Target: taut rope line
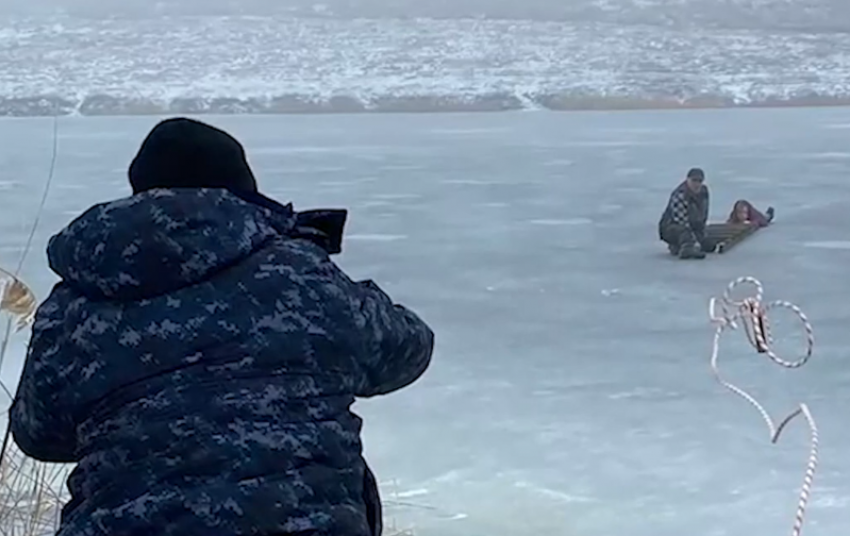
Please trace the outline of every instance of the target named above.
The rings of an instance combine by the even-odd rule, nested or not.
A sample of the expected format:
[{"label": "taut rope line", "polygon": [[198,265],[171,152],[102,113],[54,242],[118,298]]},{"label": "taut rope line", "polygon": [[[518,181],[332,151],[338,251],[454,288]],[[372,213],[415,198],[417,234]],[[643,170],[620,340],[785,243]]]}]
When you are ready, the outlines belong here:
[{"label": "taut rope line", "polygon": [[[722,298],[711,298],[709,304],[709,313],[711,320],[716,326],[711,359],[711,366],[714,374],[719,383],[732,392],[743,398],[758,410],[768,427],[772,444],[776,443],[787,424],[799,415],[803,415],[809,425],[811,436],[811,449],[799,497],[792,536],[799,536],[802,530],[805,514],[818,461],[818,451],[819,439],[817,426],[807,405],[803,403],[777,425],[761,404],[752,396],[740,388],[722,379],[718,366],[719,342],[725,328],[737,329],[739,322],[743,324],[748,340],[759,353],[765,354],[774,363],[789,369],[798,368],[806,364],[812,355],[814,341],[812,327],[804,313],[795,305],[787,301],[777,300],[766,304],[762,303],[763,285],[754,277],[741,277],[731,282],[727,287]],[[773,342],[768,326],[767,311],[774,308],[790,309],[800,320],[805,330],[807,342],[805,354],[797,361],[787,361],[777,356],[771,348]],[[738,285],[748,283],[754,286],[756,291],[755,295],[736,302],[731,297],[732,292]],[[720,306],[720,316],[716,315],[718,302]]]}]

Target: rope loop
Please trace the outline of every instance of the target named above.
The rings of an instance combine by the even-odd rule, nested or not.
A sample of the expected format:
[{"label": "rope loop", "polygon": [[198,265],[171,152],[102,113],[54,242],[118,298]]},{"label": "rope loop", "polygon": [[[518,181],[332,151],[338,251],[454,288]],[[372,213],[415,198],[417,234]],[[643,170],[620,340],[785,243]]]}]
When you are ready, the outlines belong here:
[{"label": "rope loop", "polygon": [[[759,412],[768,427],[771,443],[776,444],[782,432],[793,419],[800,415],[807,421],[811,435],[811,448],[799,497],[795,520],[792,530],[792,536],[800,536],[814,476],[818,462],[818,428],[807,405],[803,403],[798,408],[783,419],[777,425],[761,404],[751,395],[742,389],[727,381],[721,376],[718,365],[719,343],[725,329],[737,330],[740,323],[744,327],[744,331],[749,342],[758,353],[764,354],[774,363],[788,369],[796,369],[806,364],[812,356],[814,343],[813,330],[808,318],[795,304],[781,300],[763,303],[764,288],[760,281],[752,277],[740,277],[730,282],[721,298],[712,297],[709,302],[709,316],[712,323],[716,328],[711,359],[711,366],[715,377],[722,386],[745,400]],[[769,311],[777,308],[783,308],[791,310],[801,322],[806,336],[806,347],[802,357],[791,361],[779,357],[772,348],[773,340],[767,316]],[[755,294],[737,301],[732,299],[732,293],[739,285],[748,284],[755,288]]]}]

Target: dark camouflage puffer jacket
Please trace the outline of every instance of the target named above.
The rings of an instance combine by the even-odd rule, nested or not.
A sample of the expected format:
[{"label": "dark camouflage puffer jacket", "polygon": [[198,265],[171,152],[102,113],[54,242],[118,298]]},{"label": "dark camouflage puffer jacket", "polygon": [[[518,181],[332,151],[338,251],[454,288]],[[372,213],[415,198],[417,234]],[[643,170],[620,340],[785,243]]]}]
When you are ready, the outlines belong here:
[{"label": "dark camouflage puffer jacket", "polygon": [[62,279],[38,310],[27,358],[11,414],[13,437],[24,452],[40,460],[78,463],[68,483],[73,500],[64,508],[60,536],[160,536],[310,535],[361,536],[371,534],[366,503],[368,474],[361,452],[361,420],[349,410],[356,397],[369,397],[397,390],[416,380],[429,365],[434,334],[415,314],[396,304],[372,282],[353,282],[330,260],[328,252],[299,227],[290,207],[275,211],[243,200],[221,189],[155,190],[91,208],[49,241],[49,265]]}]

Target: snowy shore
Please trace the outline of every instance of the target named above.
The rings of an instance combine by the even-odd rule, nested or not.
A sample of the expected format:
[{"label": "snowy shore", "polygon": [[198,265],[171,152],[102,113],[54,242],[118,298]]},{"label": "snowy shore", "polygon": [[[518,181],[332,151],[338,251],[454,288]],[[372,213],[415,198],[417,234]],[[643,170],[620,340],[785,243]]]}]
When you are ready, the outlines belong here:
[{"label": "snowy shore", "polygon": [[75,115],[127,115],[177,113],[313,113],[616,109],[697,107],[828,105],[850,105],[850,34],[682,28],[590,22],[578,23],[512,20],[340,19],[242,16],[238,17],[176,17],[102,20],[65,17],[13,20],[0,31],[0,116]]}]

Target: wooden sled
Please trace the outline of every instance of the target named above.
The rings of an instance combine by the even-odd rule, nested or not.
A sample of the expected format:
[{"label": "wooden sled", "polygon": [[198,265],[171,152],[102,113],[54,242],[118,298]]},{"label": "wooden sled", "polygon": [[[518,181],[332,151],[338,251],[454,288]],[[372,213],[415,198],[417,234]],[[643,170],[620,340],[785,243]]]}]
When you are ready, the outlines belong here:
[{"label": "wooden sled", "polygon": [[738,244],[758,231],[759,227],[755,225],[722,223],[715,223],[706,225],[706,238],[710,241],[717,244],[716,251],[719,254],[725,253]]}]

